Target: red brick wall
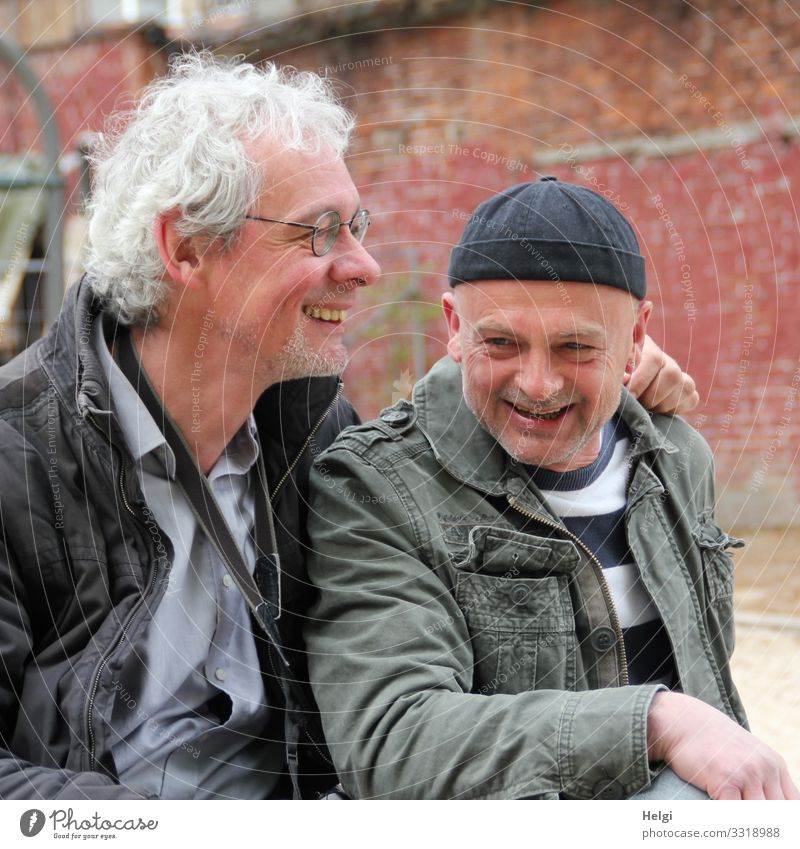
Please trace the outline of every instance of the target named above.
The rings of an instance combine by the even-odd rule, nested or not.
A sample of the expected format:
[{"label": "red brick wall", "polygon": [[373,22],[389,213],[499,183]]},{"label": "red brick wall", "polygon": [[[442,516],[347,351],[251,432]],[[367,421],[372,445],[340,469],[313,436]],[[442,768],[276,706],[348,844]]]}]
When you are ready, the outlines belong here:
[{"label": "red brick wall", "polygon": [[463,224],[461,215],[501,188],[549,173],[607,191],[636,225],[648,263],[651,296],[657,305],[651,334],[696,376],[704,402],[690,418],[715,449],[723,517],[743,523],[794,521],[800,477],[794,461],[800,446],[800,337],[798,214],[795,201],[800,165],[795,117],[800,115],[800,21],[788,6],[761,1],[747,4],[752,14],[733,1],[694,4],[640,2],[633,5],[586,1],[553,3],[547,11],[503,4],[450,19],[439,26],[338,37],[279,58],[307,68],[326,67],[347,85],[362,128],[349,165],[376,222],[369,238],[386,272],[379,291],[370,292],[362,329],[354,334],[354,359],[348,374],[348,392],[368,416],[390,402],[405,369],[414,370],[413,339],[429,364],[443,353],[444,328],[435,306],[444,287],[448,253]]},{"label": "red brick wall", "polygon": [[[39,78],[52,103],[63,151],[67,153],[76,150],[80,133],[102,130],[104,118],[116,108],[128,104],[144,84],[164,68],[164,61],[152,51],[135,30],[117,29],[106,31],[104,35],[88,36],[72,44],[28,48],[25,58]],[[41,124],[39,116],[30,104],[28,93],[11,73],[7,78],[8,69],[3,68],[3,96],[0,102],[0,152],[7,153],[42,149]],[[66,188],[69,195],[74,188],[74,179],[70,179]]]}]

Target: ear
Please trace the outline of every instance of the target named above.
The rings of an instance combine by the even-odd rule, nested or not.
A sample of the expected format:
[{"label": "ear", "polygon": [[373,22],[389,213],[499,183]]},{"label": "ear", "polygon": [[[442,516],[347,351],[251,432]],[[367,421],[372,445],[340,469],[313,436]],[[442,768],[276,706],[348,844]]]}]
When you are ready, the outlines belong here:
[{"label": "ear", "polygon": [[448,342],[447,349],[450,356],[455,362],[460,363],[462,357],[460,333],[460,318],[457,309],[455,295],[454,291],[446,291],[442,296],[442,305],[448,330]]},{"label": "ear", "polygon": [[199,265],[199,258],[193,238],[185,237],[178,232],[177,225],[180,218],[180,210],[175,209],[158,215],[154,227],[154,236],[166,275],[173,280],[188,286],[194,282],[194,277]]},{"label": "ear", "polygon": [[646,332],[647,324],[652,313],[653,305],[651,301],[643,301],[638,304],[633,330],[632,339],[631,354],[625,368],[626,374],[630,375],[640,363],[647,333]]}]

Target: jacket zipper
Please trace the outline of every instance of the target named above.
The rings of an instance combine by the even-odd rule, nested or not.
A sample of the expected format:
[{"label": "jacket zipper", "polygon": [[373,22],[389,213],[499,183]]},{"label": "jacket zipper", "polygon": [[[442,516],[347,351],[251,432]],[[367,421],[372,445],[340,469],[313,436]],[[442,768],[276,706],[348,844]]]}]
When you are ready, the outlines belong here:
[{"label": "jacket zipper", "polygon": [[328,763],[330,766],[335,768],[333,761],[321,750],[308,728],[304,728],[304,732],[306,736],[318,753],[321,759]]},{"label": "jacket zipper", "polygon": [[608,609],[611,621],[617,636],[617,653],[621,668],[622,686],[627,686],[629,682],[628,666],[627,657],[618,614],[601,564],[594,553],[574,534],[566,528],[539,514],[529,511],[520,504],[511,496],[507,496],[507,500],[512,507],[523,515],[569,536],[587,555],[595,568]]},{"label": "jacket zipper", "polygon": [[325,411],[309,433],[300,450],[279,481],[270,497],[270,504],[274,503],[276,496],[298,463],[308,447],[311,441],[331,411],[338,401],[343,391],[343,384],[340,382],[334,397]]},{"label": "jacket zipper", "polygon": [[[92,726],[95,695],[99,686],[100,677],[109,659],[123,641],[135,616],[154,587],[158,571],[157,559],[154,563],[151,578],[148,586],[130,612],[120,633],[105,652],[93,676],[85,711],[85,728],[89,745],[89,770],[95,770],[96,742]],[[137,515],[130,505],[124,489],[125,475],[124,466],[120,457],[120,472],[118,481],[123,503],[129,513],[138,519]],[[89,413],[87,417],[105,439],[105,435],[94,418]],[[112,441],[111,446],[118,451]]]},{"label": "jacket zipper", "polygon": [[128,501],[125,491],[125,470],[121,462],[120,466],[119,483],[119,487],[123,502],[124,505],[130,514],[137,518],[135,511],[131,507]]}]

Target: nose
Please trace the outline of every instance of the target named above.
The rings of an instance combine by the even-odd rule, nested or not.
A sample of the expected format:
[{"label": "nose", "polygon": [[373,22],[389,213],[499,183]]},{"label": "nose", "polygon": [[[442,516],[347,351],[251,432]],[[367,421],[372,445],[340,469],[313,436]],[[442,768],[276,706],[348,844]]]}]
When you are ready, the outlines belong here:
[{"label": "nose", "polygon": [[550,351],[529,351],[527,356],[522,358],[517,380],[517,388],[531,401],[545,401],[556,396],[563,390],[565,384],[564,377],[559,373]]},{"label": "nose", "polygon": [[354,237],[347,227],[342,227],[334,247],[330,252],[332,260],[331,275],[336,282],[345,283],[352,281],[358,281],[358,285],[372,285],[377,281],[381,273],[380,266],[361,242]]}]

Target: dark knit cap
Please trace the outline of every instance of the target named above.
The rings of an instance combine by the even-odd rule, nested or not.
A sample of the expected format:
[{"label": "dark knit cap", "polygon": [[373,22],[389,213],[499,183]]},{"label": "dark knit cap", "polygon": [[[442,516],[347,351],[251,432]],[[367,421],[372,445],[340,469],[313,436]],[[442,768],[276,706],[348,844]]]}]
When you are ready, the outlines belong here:
[{"label": "dark knit cap", "polygon": [[516,185],[489,199],[478,207],[466,225],[458,244],[451,253],[449,268],[450,286],[471,281],[499,279],[573,281],[609,285],[625,290],[641,300],[646,294],[645,263],[632,227],[616,207],[599,194],[584,187],[559,181],[552,177],[543,177],[539,182]]}]

